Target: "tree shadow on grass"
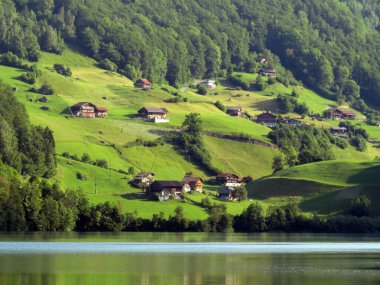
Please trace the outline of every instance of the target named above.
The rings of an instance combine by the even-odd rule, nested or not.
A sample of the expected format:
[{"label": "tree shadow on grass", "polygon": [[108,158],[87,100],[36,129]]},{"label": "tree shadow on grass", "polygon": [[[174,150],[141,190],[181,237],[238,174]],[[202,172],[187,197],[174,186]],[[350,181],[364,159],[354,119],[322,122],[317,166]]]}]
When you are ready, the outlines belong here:
[{"label": "tree shadow on grass", "polygon": [[138,192],[140,193],[128,193],[120,195],[123,199],[132,200],[147,201],[151,200],[150,197],[143,192]]}]

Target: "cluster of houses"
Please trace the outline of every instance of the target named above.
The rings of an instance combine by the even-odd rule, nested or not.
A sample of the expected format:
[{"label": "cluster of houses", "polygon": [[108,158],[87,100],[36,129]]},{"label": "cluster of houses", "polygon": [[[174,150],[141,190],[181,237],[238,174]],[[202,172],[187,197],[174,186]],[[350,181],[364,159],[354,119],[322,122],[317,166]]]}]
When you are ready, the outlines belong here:
[{"label": "cluster of houses", "polygon": [[[183,194],[192,191],[203,192],[204,180],[200,177],[185,176],[182,181],[168,180],[155,180],[155,174],[151,172],[140,172],[131,180],[131,184],[138,188],[145,189],[147,196],[154,197],[161,201],[172,199],[178,199],[182,198]],[[218,192],[219,199],[232,200],[235,189],[243,185],[243,179],[237,175],[232,173],[222,173],[215,177],[215,182],[223,187]]]}]

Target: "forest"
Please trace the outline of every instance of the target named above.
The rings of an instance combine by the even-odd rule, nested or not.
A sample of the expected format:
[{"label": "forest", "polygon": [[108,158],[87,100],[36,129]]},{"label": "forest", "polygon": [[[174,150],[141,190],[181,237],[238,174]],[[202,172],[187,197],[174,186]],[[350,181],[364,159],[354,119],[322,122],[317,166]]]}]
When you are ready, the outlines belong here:
[{"label": "forest", "polygon": [[154,83],[166,81],[173,85],[187,84],[192,78],[211,78],[228,75],[232,70],[253,72],[257,70],[257,57],[263,57],[269,60],[269,68],[276,68],[285,82],[294,77],[328,97],[341,100],[345,99],[361,110],[367,110],[364,101],[371,105],[380,105],[380,60],[377,55],[377,48],[380,43],[380,4],[377,0],[330,1],[277,0],[273,1],[213,0],[169,1],[123,0],[109,1],[91,0],[5,0],[0,3],[0,52],[12,52],[22,58],[37,61],[41,50],[58,53],[62,52],[66,43],[77,47],[99,61],[104,68],[119,71],[133,80],[141,76],[147,77]]}]

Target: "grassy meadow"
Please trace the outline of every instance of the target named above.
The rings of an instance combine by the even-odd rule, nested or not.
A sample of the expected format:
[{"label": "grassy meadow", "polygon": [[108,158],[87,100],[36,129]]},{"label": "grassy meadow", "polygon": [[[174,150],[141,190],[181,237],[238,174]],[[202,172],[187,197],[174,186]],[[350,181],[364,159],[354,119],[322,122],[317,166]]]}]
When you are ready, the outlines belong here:
[{"label": "grassy meadow", "polygon": [[[215,189],[202,194],[193,195],[186,201],[155,202],[146,200],[139,189],[132,188],[128,183],[131,176],[120,173],[132,167],[137,171],[155,171],[157,179],[180,180],[187,173],[208,178],[208,174],[189,157],[175,146],[167,143],[156,147],[126,146],[137,139],[154,140],[181,126],[187,113],[196,112],[201,114],[204,130],[224,134],[244,134],[261,141],[270,142],[267,136],[270,129],[244,118],[231,117],[214,106],[215,101],[220,101],[226,106],[240,106],[249,114],[256,115],[265,110],[276,112],[277,108],[275,100],[278,93],[290,94],[294,88],[300,94],[299,101],[305,102],[315,114],[337,104],[303,87],[287,87],[277,82],[261,92],[242,91],[231,88],[226,84],[220,85],[206,96],[196,94],[194,89],[186,88],[178,89],[165,85],[155,85],[151,91],[142,91],[133,87],[133,82],[126,77],[100,69],[95,61],[67,47],[62,55],[43,53],[37,67],[44,73],[34,85],[50,84],[55,89],[55,95],[46,96],[48,103],[36,103],[42,95],[30,92],[31,85],[24,83],[17,79],[25,71],[0,65],[0,80],[17,88],[16,97],[25,105],[32,123],[47,126],[53,130],[58,158],[58,171],[56,179],[64,189],[82,189],[93,203],[108,201],[118,204],[126,211],[137,211],[140,216],[149,218],[154,214],[162,211],[167,216],[172,214],[176,206],[183,206],[185,215],[190,219],[205,218],[208,214],[197,204],[205,197],[210,196],[215,203],[226,203],[229,212],[235,214],[240,212],[252,201],[240,202],[224,202],[215,197]],[[352,180],[356,173],[365,168],[365,163],[369,163],[368,168],[372,169],[371,162],[356,162],[356,160],[368,160],[379,156],[379,150],[375,144],[369,144],[368,151],[361,153],[350,147],[346,150],[334,149],[337,160],[353,160],[349,162],[336,161],[297,167],[278,173],[271,178],[273,157],[280,151],[260,146],[205,136],[204,142],[211,155],[212,165],[222,171],[231,171],[243,176],[252,176],[255,182],[249,185],[250,198],[260,202],[264,208],[274,204],[283,205],[290,202],[305,203],[304,197],[315,196],[324,188],[329,193],[341,188],[354,186],[361,181]],[[67,111],[68,107],[80,101],[86,101],[109,108],[108,115],[105,119],[98,118],[90,119],[70,117]],[[155,124],[142,121],[134,116],[142,106],[156,106],[168,108],[170,122],[165,124]],[[113,170],[109,170],[61,157],[64,152],[80,157],[87,152],[92,160],[105,159]],[[69,78],[56,73],[52,67],[56,62],[71,68],[73,75]],[[353,122],[367,128],[372,140],[380,140],[380,128],[366,125],[360,120]],[[327,128],[338,124],[337,120],[320,122],[305,118],[304,122]],[[175,92],[189,99],[188,103],[168,103]],[[256,79],[256,74],[238,73],[243,79],[253,83]],[[83,181],[77,178],[77,172],[82,174],[87,178]],[[305,207],[305,211],[314,212],[316,207]],[[95,177],[97,181],[97,195],[94,189]],[[50,110],[42,111],[41,106],[47,106]]]}]

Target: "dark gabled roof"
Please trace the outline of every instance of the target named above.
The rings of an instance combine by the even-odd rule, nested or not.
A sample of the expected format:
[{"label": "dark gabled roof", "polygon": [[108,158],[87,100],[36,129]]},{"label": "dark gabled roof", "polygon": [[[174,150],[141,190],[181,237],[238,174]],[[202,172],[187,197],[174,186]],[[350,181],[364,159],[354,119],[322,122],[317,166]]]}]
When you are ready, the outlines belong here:
[{"label": "dark gabled roof", "polygon": [[171,187],[183,187],[184,183],[179,181],[160,180],[156,180],[153,184],[157,185],[157,184],[161,186],[162,187],[166,188]]},{"label": "dark gabled roof", "polygon": [[230,107],[227,107],[227,111],[241,111],[241,107],[232,106],[228,106]]},{"label": "dark gabled roof", "polygon": [[203,183],[203,179],[200,177],[191,177],[187,176],[183,178],[182,182],[187,183],[195,183],[199,181],[200,179]]},{"label": "dark gabled roof", "polygon": [[231,173],[222,173],[218,175],[215,177],[220,178],[228,178],[230,177],[239,178],[239,176],[235,174]]},{"label": "dark gabled roof", "polygon": [[145,112],[150,113],[154,113],[165,114],[169,113],[167,109],[166,108],[158,107],[145,107],[141,108],[138,112],[139,113],[143,113]]},{"label": "dark gabled roof", "polygon": [[89,105],[95,108],[96,106],[93,104],[89,102],[79,102],[72,106],[73,107],[80,107],[84,105]]},{"label": "dark gabled roof", "polygon": [[356,115],[354,111],[345,109],[337,108],[331,108],[327,110],[326,109],[325,113],[332,113],[336,112],[341,113],[347,116],[354,116]]},{"label": "dark gabled roof", "polygon": [[268,117],[277,118],[277,116],[269,112],[266,112],[262,113],[258,115],[257,116],[258,119],[262,117]]}]

